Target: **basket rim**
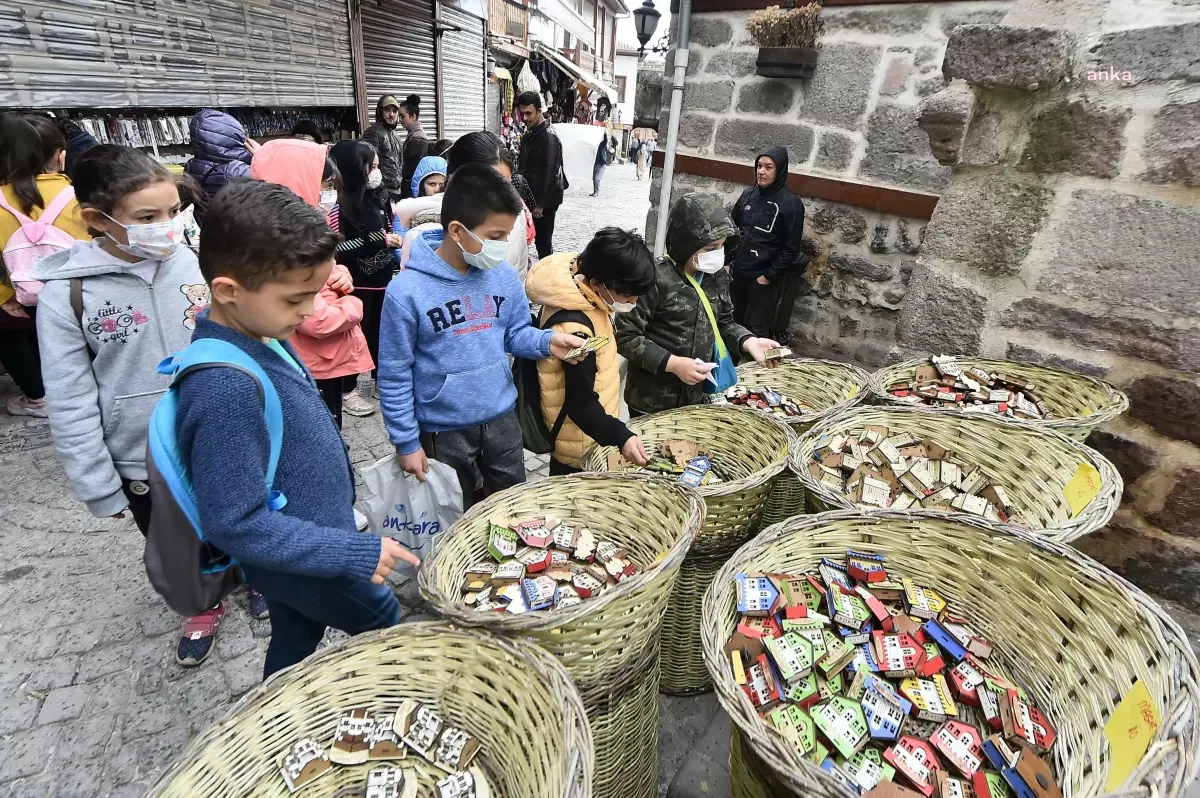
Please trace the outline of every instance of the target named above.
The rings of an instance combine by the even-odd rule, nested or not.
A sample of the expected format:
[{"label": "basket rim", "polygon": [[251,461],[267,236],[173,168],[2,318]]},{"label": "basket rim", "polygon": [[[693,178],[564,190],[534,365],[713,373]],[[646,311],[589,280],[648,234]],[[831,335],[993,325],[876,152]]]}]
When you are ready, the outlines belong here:
[{"label": "basket rim", "polygon": [[[1023,422],[1055,430],[1093,428],[1108,423],[1123,414],[1129,407],[1128,396],[1107,381],[1065,369],[1025,361],[964,355],[952,355],[961,362],[985,362],[997,364],[1014,364],[1063,379],[1089,383],[1103,391],[1107,397],[1107,401],[1091,415],[1065,417],[1046,420],[1010,418],[1006,416],[995,416],[996,420],[1006,423]],[[931,362],[929,357],[908,360],[878,369],[870,375],[870,392],[873,398],[888,405],[905,406],[909,404],[887,393],[883,381],[884,373],[912,369]],[[940,408],[924,406],[939,413],[966,415],[978,415],[980,411],[972,411],[955,408]]]},{"label": "basket rim", "polygon": [[[783,421],[746,407],[709,405],[690,405],[640,417],[642,419],[655,419],[669,416],[698,413],[715,414],[744,413],[747,417],[776,426],[785,434],[786,442],[784,453],[775,457],[770,464],[744,478],[708,485],[702,485],[694,490],[703,498],[730,496],[755,489],[774,478],[787,468],[797,433]],[[581,457],[581,466],[601,450],[618,448],[595,443]],[[677,477],[654,474],[644,474],[653,479],[677,485]],[[637,474],[632,471],[587,471],[583,473],[604,474]],[[631,423],[636,424],[639,419],[634,419]]]},{"label": "basket rim", "polygon": [[[871,395],[871,374],[864,369],[849,363],[824,359],[812,358],[790,357],[783,360],[777,368],[792,365],[816,364],[835,367],[853,374],[856,380],[857,390],[854,396],[834,404],[823,410],[810,414],[797,417],[779,419],[789,426],[809,425],[817,423],[827,417],[862,403]],[[740,378],[743,370],[759,369],[774,370],[753,361],[748,361],[736,367]]]},{"label": "basket rim", "polygon": [[562,664],[543,649],[528,641],[495,635],[484,630],[463,627],[441,619],[398,624],[391,627],[357,635],[319,650],[295,665],[273,674],[233,703],[222,715],[190,740],[186,748],[145,794],[148,798],[162,794],[181,773],[201,759],[208,747],[225,733],[227,727],[253,706],[283,692],[289,685],[305,677],[311,669],[338,660],[346,651],[395,638],[400,645],[415,638],[442,635],[458,637],[478,647],[491,647],[508,656],[532,666],[533,672],[559,701],[566,725],[564,738],[568,764],[564,798],[587,798],[591,797],[594,762],[594,744],[589,721],[578,689]]},{"label": "basket rim", "polygon": [[[719,703],[732,720],[748,745],[752,747],[766,765],[794,789],[798,780],[795,774],[799,771],[829,787],[832,794],[844,794],[843,789],[833,778],[793,752],[778,735],[770,733],[748,698],[726,672],[717,607],[723,592],[732,588],[734,576],[747,560],[756,557],[780,540],[818,527],[917,518],[974,528],[981,533],[1014,538],[1027,545],[1070,561],[1076,568],[1125,592],[1145,621],[1154,625],[1166,644],[1163,654],[1178,649],[1175,667],[1186,666],[1188,678],[1180,678],[1182,706],[1171,716],[1164,706],[1156,743],[1173,731],[1172,738],[1182,737],[1187,724],[1200,727],[1200,665],[1182,628],[1151,596],[1101,563],[1066,544],[1038,537],[1021,529],[983,519],[935,511],[843,510],[794,517],[772,526],[737,550],[721,568],[704,595],[701,623],[702,653]],[[1200,773],[1200,757],[1193,756],[1191,767],[1174,792],[1159,793],[1160,798],[1180,798]],[[1100,793],[1095,796],[1148,794],[1149,787]],[[1191,717],[1180,717],[1190,702]],[[1142,761],[1154,751],[1148,750]]]},{"label": "basket rim", "polygon": [[510,491],[549,484],[569,485],[573,482],[628,480],[642,482],[653,490],[663,489],[678,494],[688,502],[688,517],[682,533],[677,536],[664,558],[636,575],[604,590],[600,596],[567,609],[512,615],[478,611],[461,603],[461,596],[449,596],[438,588],[434,575],[444,549],[454,535],[461,533],[460,523],[469,517],[483,516],[484,501],[469,510],[448,530],[435,538],[433,546],[418,572],[418,585],[421,596],[433,605],[439,614],[470,627],[479,627],[499,631],[544,632],[592,616],[606,609],[614,602],[644,587],[665,573],[681,564],[705,519],[707,508],[697,491],[679,483],[643,474],[615,472],[584,472],[577,474],[548,478],[508,489]]},{"label": "basket rim", "polygon": [[[1078,515],[1057,526],[1030,530],[1033,534],[1063,542],[1069,542],[1099,529],[1108,523],[1117,510],[1124,487],[1123,479],[1114,465],[1099,452],[1059,432],[1018,420],[1002,420],[976,413],[949,413],[932,408],[883,405],[863,405],[830,417],[800,435],[789,459],[789,466],[806,490],[831,505],[847,509],[856,509],[845,497],[812,477],[807,466],[818,440],[840,426],[850,426],[857,415],[872,413],[922,415],[957,424],[989,424],[1006,434],[1016,431],[1047,438],[1077,453],[1082,461],[1092,464],[1101,474],[1101,491]],[[1018,524],[1003,524],[1012,529],[1026,529]],[[975,518],[964,512],[963,518]]]}]

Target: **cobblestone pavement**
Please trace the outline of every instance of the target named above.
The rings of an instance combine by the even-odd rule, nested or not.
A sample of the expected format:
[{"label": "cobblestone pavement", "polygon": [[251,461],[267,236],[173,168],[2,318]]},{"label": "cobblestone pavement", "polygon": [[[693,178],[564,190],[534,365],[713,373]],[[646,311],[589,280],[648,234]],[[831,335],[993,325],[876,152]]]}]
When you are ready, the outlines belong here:
[{"label": "cobblestone pavement", "polygon": [[634,163],[608,166],[602,179],[600,195],[590,198],[592,188],[590,180],[585,185],[575,184],[569,189],[556,219],[555,246],[557,250],[569,251],[583,249],[597,229],[613,225],[643,233],[647,213],[650,206],[649,194],[650,184],[649,177],[638,182]]}]

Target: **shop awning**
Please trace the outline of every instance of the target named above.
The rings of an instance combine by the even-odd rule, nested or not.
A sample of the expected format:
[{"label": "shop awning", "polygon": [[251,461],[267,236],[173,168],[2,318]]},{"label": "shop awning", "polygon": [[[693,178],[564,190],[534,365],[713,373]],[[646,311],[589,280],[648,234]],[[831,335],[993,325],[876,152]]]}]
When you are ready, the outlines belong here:
[{"label": "shop awning", "polygon": [[568,74],[589,87],[604,94],[613,103],[617,102],[618,96],[616,90],[603,82],[599,77],[583,69],[578,65],[569,60],[552,48],[542,43],[538,42],[535,49]]}]

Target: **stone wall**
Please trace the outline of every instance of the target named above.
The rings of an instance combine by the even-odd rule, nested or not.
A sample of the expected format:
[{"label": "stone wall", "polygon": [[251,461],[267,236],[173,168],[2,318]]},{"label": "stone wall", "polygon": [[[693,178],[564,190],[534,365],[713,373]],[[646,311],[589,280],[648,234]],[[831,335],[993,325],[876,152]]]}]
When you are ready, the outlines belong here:
[{"label": "stone wall", "polygon": [[[946,145],[945,160],[958,162],[931,221],[899,315],[896,357],[910,352],[954,351],[1056,364],[1106,378],[1130,394],[1130,413],[1088,440],[1115,462],[1127,482],[1124,503],[1111,528],[1077,543],[1141,585],[1194,609],[1200,602],[1200,268],[1200,6],[1135,5],[1134,0],[1055,0],[1042,10],[1043,0],[1020,0],[1002,25],[967,26],[953,33],[943,64],[947,77],[961,79],[931,99],[925,121],[932,139]],[[1108,29],[1115,20],[1154,27]]]},{"label": "stone wall", "polygon": [[[827,27],[812,80],[770,79],[755,75],[756,48],[745,30],[750,12],[694,14],[679,136],[679,152],[748,164],[768,146],[787,146],[793,171],[938,194],[950,180],[950,169],[934,160],[928,139],[917,125],[920,100],[944,87],[940,66],[949,34],[959,25],[1000,20],[1010,2],[962,2],[866,8],[827,7],[822,13]],[[899,312],[924,234],[925,220],[895,216],[805,197],[807,243],[815,256],[807,274],[808,292],[798,300],[792,334],[819,352],[844,357],[868,366],[881,366],[896,336]],[[744,186],[676,173],[672,198],[698,188],[713,192],[732,204]],[[665,141],[674,53],[669,54],[663,84],[660,139]],[[652,239],[657,221],[656,202],[646,223]],[[658,197],[662,175],[655,173],[651,199]]]}]

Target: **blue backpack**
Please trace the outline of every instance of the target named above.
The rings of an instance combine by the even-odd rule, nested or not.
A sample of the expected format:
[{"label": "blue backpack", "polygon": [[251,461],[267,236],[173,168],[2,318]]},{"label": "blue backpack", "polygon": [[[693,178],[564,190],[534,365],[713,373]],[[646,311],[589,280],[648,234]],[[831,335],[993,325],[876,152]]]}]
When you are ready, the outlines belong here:
[{"label": "blue backpack", "polygon": [[172,377],[171,386],[153,410],[149,428],[147,467],[152,509],[143,558],[150,583],[174,611],[184,616],[195,616],[215,606],[222,598],[243,583],[244,578],[236,560],[205,541],[192,479],[178,444],[178,387],[189,374],[208,368],[233,368],[250,375],[258,384],[270,445],[266,482],[269,509],[277,511],[284,507],[287,499],[272,487],[282,447],[283,419],[281,401],[268,375],[252,357],[230,342],[207,338],[194,341],[186,348],[158,364],[158,372]]}]

